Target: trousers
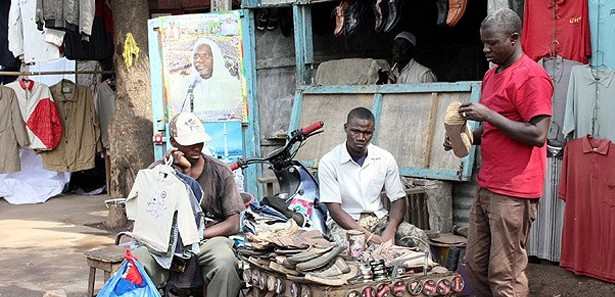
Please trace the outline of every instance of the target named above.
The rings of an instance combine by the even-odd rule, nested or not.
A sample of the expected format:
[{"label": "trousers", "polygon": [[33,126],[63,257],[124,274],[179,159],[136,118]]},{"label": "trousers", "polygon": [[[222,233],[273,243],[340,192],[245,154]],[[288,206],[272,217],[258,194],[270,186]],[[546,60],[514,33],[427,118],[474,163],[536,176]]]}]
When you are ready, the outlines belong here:
[{"label": "trousers", "polygon": [[466,252],[466,262],[471,283],[476,296],[505,296],[524,297],[529,295],[528,280],[525,271],[528,264],[526,246],[531,224],[536,218],[538,199],[527,199],[497,194],[479,186],[475,195],[473,205],[471,209]]},{"label": "trousers", "polygon": [[[214,237],[209,239],[200,245],[200,251],[197,256],[197,259],[202,271],[204,281],[207,285],[207,297],[230,296],[238,296],[241,287],[241,283],[237,269],[237,259],[233,250],[233,241],[225,237]],[[132,252],[143,266],[154,284],[158,286],[168,281],[170,277],[169,271],[159,266],[157,262],[151,256],[146,247],[142,246],[133,250]]]}]

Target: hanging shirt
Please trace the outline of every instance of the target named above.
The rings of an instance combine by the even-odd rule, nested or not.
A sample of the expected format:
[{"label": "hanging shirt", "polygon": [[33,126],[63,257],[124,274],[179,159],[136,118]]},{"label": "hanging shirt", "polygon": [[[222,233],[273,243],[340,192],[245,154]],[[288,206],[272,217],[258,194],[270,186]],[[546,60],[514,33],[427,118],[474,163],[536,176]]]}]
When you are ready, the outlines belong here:
[{"label": "hanging shirt", "polygon": [[36,0],[15,0],[11,2],[9,14],[9,29],[8,33],[9,49],[15,57],[21,57],[25,63],[50,60],[59,58],[59,48],[52,44],[45,42],[45,32],[38,30],[35,22]]},{"label": "hanging shirt", "polygon": [[586,64],[592,54],[590,40],[588,9],[587,1],[561,0],[535,0],[531,1],[525,1],[525,8],[523,24],[522,41],[524,52],[531,58],[536,61],[543,57],[558,55],[570,60],[574,60]]},{"label": "hanging shirt", "polygon": [[0,86],[0,110],[3,114],[0,118],[0,147],[0,173],[6,173],[17,172],[21,170],[19,154],[19,146],[26,146],[29,144],[28,135],[20,112],[15,93],[11,88]]},{"label": "hanging shirt", "polygon": [[565,201],[565,212],[562,236],[560,266],[572,271],[576,274],[586,275],[615,283],[615,259],[612,255],[615,248],[615,195],[615,144],[606,139],[600,140],[588,135],[568,142],[565,148],[560,184],[558,192],[559,197]]},{"label": "hanging shirt", "polygon": [[66,30],[74,32],[79,32],[80,8],[80,2],[88,2],[81,0],[36,0],[36,17],[35,21],[39,30],[43,30],[43,25],[47,28],[53,28],[61,30]]},{"label": "hanging shirt", "polygon": [[39,150],[52,150],[57,146],[62,136],[62,125],[57,110],[48,86],[26,79],[19,79],[21,80],[6,85],[15,91],[22,117],[25,121],[30,142],[29,148]]},{"label": "hanging shirt", "polygon": [[553,80],[554,87],[552,107],[553,111],[550,127],[547,138],[563,144],[565,141],[562,131],[567,98],[567,94],[571,71],[573,66],[580,65],[582,64],[580,62],[564,59],[560,56],[553,58],[544,58],[539,61],[539,63],[547,72]]},{"label": "hanging shirt", "polygon": [[564,136],[572,133],[573,139],[588,134],[611,139],[615,139],[615,117],[612,115],[615,110],[615,83],[614,79],[615,73],[614,69],[604,68],[593,68],[587,65],[579,65],[572,68],[569,85],[562,132]]},{"label": "hanging shirt", "polygon": [[158,165],[151,169],[139,170],[132,189],[126,200],[126,213],[128,218],[135,221],[133,232],[135,239],[143,243],[155,252],[166,253],[171,246],[171,234],[174,216],[176,212],[178,230],[184,245],[188,245],[200,242],[200,236],[192,209],[189,190],[184,182],[175,175],[174,169],[166,165]]},{"label": "hanging shirt", "polygon": [[96,165],[94,160],[96,152],[101,150],[99,146],[100,129],[98,121],[95,115],[94,105],[91,92],[88,87],[75,84],[67,80],[63,80],[49,88],[54,99],[63,127],[63,135],[55,150],[42,152],[44,168],[50,170],[56,171],[71,172],[93,168]]},{"label": "hanging shirt", "polygon": [[589,20],[591,36],[591,44],[592,52],[591,65],[600,65],[602,64],[611,68],[615,68],[615,39],[613,38],[615,35],[615,1],[611,0],[589,0]]},{"label": "hanging shirt", "polygon": [[95,107],[96,113],[99,119],[101,130],[101,143],[104,148],[109,149],[109,142],[108,127],[111,122],[112,121],[115,107],[116,96],[115,91],[111,88],[107,82],[103,82],[97,86],[97,91],[95,99]]}]

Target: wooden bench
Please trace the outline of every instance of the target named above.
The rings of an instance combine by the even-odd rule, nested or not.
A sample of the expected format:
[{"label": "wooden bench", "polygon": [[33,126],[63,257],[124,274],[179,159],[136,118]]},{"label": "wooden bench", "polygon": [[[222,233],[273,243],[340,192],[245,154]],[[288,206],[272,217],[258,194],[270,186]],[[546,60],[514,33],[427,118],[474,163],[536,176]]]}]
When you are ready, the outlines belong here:
[{"label": "wooden bench", "polygon": [[104,283],[108,280],[113,272],[117,271],[121,266],[126,251],[125,247],[113,245],[90,251],[84,253],[87,258],[87,263],[90,268],[88,284],[88,297],[92,297],[95,296],[94,292],[96,276],[96,270],[100,269],[104,271]]}]

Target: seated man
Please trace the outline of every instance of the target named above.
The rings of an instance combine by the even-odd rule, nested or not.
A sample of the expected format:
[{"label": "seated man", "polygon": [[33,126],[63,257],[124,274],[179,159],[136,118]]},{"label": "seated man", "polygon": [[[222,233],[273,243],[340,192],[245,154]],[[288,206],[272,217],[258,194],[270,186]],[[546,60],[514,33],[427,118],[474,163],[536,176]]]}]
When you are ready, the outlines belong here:
[{"label": "seated man", "polygon": [[[237,261],[233,248],[233,240],[227,237],[238,233],[240,225],[240,213],[245,209],[234,179],[233,174],[228,166],[215,158],[202,153],[204,143],[211,139],[206,133],[200,119],[192,113],[185,112],[175,115],[169,123],[170,141],[173,148],[167,152],[167,156],[172,155],[174,160],[174,166],[184,174],[194,178],[203,189],[203,198],[201,202],[201,207],[205,216],[213,222],[207,224],[204,233],[204,240],[200,245],[200,251],[197,256],[198,263],[201,268],[203,279],[207,286],[207,296],[238,296],[241,284],[237,269]],[[143,245],[132,252],[143,265],[155,284],[159,285],[169,279],[169,271],[162,268],[151,256],[147,249]],[[150,168],[164,162],[160,160],[153,163]]]},{"label": "seated man", "polygon": [[416,38],[411,32],[403,31],[397,35],[394,39],[392,50],[392,59],[393,65],[389,74],[389,83],[394,84],[404,84],[425,83],[436,82],[437,78],[433,71],[414,60],[414,56],[416,45]]},{"label": "seated man", "polygon": [[[415,238],[427,241],[426,233],[414,226],[403,221],[406,210],[406,195],[399,173],[397,164],[392,155],[387,151],[370,143],[374,130],[374,116],[370,110],[359,106],[349,112],[344,128],[346,133],[346,141],[334,148],[320,159],[318,172],[321,202],[325,203],[330,213],[330,218],[327,225],[334,240],[339,244],[344,244],[346,240],[346,230],[359,230],[364,232],[367,239],[374,243],[380,243],[395,239],[397,245],[426,247]],[[380,197],[383,189],[391,202],[390,213],[385,209]]]}]

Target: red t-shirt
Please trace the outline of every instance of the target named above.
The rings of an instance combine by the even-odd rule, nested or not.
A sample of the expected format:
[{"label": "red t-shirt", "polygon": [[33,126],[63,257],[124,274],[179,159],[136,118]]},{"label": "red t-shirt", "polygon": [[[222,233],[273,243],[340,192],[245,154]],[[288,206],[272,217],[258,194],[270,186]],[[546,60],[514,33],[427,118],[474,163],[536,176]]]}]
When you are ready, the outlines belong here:
[{"label": "red t-shirt", "polygon": [[567,143],[565,148],[558,195],[562,200],[566,201],[565,208],[560,265],[578,274],[586,275],[612,282],[615,282],[615,258],[612,253],[615,249],[615,145],[608,140],[596,139],[589,136],[572,140]]},{"label": "red t-shirt", "polygon": [[578,61],[587,64],[592,52],[591,51],[590,34],[588,12],[588,0],[577,1],[569,0],[532,0],[530,1],[525,1],[525,7],[522,37],[522,44],[525,52],[528,56],[537,61],[543,57],[548,57],[552,54],[561,56],[566,59]]},{"label": "red t-shirt", "polygon": [[[482,164],[478,177],[478,182],[480,186],[498,194],[523,198],[538,198],[542,196],[545,177],[546,161],[546,145],[539,147],[521,143],[511,138],[488,122],[484,122],[484,131],[481,138],[481,150]],[[545,70],[538,64],[524,54],[518,61],[500,73],[495,73],[496,67],[491,68],[484,76],[482,87],[481,103],[509,119],[518,122],[528,122],[536,116],[552,114],[552,103],[553,85],[551,79]]]}]

